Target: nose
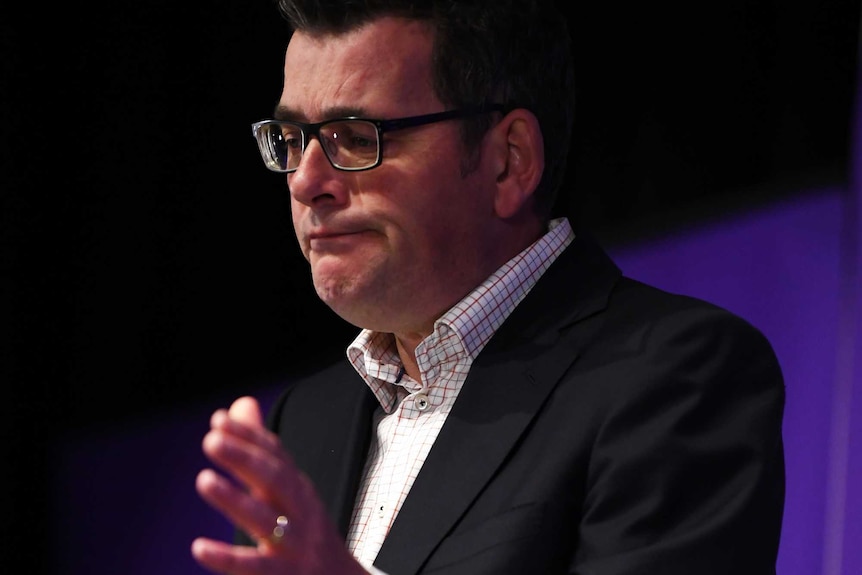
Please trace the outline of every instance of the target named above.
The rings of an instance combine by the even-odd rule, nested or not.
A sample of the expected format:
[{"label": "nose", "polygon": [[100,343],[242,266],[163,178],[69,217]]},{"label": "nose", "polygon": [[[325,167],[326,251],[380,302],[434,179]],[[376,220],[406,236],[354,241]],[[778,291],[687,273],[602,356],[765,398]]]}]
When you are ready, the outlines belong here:
[{"label": "nose", "polygon": [[288,187],[292,198],[301,203],[312,207],[337,206],[346,202],[349,194],[345,177],[346,173],[334,168],[326,156],[320,141],[316,138],[310,138],[303,153],[296,171],[288,175]]}]

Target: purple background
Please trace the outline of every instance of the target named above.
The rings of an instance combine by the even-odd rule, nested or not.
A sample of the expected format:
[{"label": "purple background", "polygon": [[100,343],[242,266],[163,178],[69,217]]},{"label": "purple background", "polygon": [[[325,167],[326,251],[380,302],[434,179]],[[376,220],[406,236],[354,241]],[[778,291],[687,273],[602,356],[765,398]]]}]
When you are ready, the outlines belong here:
[{"label": "purple background", "polygon": [[[862,267],[862,161],[857,161],[848,185],[799,190],[796,196],[658,237],[613,247],[610,251],[628,275],[676,292],[698,296],[724,306],[750,320],[771,339],[785,373],[788,397],[784,428],[787,460],[787,503],[778,566],[779,575],[856,575],[862,572],[862,420],[862,284],[859,271]],[[31,533],[32,538],[47,537],[55,551],[51,553],[56,573],[76,575],[191,575],[205,572],[192,561],[188,547],[196,535],[230,538],[232,527],[200,501],[194,490],[194,476],[206,463],[199,449],[211,410],[228,404],[232,395],[211,396],[197,404],[158,411],[87,430],[73,430],[50,447],[52,515],[46,518],[44,533]],[[240,391],[257,395],[267,406],[279,388],[264,386]],[[862,114],[857,113],[853,157],[862,158]]]}]

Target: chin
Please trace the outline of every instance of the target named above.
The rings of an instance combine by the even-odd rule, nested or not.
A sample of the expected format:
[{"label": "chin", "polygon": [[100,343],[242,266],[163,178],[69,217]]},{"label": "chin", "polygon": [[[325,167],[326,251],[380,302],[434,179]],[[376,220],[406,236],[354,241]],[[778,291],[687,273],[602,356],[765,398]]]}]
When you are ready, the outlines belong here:
[{"label": "chin", "polygon": [[337,315],[345,321],[361,329],[369,329],[377,331],[392,331],[386,321],[390,314],[383,313],[378,301],[371,295],[379,297],[380,292],[361,285],[354,281],[328,282],[319,284],[315,281],[315,287],[318,297]]},{"label": "chin", "polygon": [[330,277],[323,279],[319,279],[314,277],[314,286],[318,297],[339,316],[351,323],[356,323],[350,319],[352,315],[351,310],[355,308],[358,302],[362,299],[359,295],[360,290],[356,278],[341,278],[337,279]]}]

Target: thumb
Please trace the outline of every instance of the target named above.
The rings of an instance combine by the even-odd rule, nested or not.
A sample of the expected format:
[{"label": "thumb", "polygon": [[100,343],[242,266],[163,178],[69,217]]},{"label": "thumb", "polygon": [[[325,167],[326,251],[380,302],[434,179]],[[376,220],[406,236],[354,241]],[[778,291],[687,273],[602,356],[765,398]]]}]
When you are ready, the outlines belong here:
[{"label": "thumb", "polygon": [[250,427],[262,427],[264,422],[258,401],[255,398],[248,396],[237,398],[231,405],[228,412],[229,417]]}]

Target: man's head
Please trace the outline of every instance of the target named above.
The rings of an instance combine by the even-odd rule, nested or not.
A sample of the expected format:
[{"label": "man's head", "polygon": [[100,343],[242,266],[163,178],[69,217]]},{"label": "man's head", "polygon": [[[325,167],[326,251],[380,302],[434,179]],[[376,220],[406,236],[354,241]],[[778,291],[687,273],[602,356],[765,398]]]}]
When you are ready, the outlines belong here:
[{"label": "man's head", "polygon": [[[539,14],[531,2],[427,2],[411,6],[411,2],[281,2],[294,31],[285,56],[284,88],[275,116],[284,123],[269,125],[270,137],[263,140],[281,151],[277,161],[288,173],[294,225],[301,248],[311,264],[315,287],[320,297],[342,317],[359,326],[418,339],[430,332],[435,320],[506,261],[533,242],[544,231],[550,200],[537,197],[557,184],[563,164],[571,119],[570,62],[558,14]],[[463,113],[457,117],[426,123],[429,114]],[[360,123],[339,120],[356,117],[370,120]],[[399,119],[418,117],[426,119],[404,123]],[[558,46],[550,48],[549,35]]]},{"label": "man's head", "polygon": [[[509,108],[523,107],[536,115],[542,130],[545,152],[545,173],[536,194],[537,208],[546,217],[550,211],[564,179],[574,112],[574,76],[570,40],[565,18],[556,8],[553,0],[441,0],[279,0],[279,7],[291,29],[313,34],[340,34],[386,15],[426,21],[435,33],[432,74],[433,88],[443,104],[451,110],[499,102]],[[486,116],[479,116],[462,122],[466,146],[471,149],[477,145],[493,118]]]}]

